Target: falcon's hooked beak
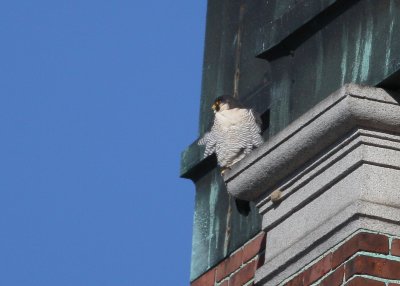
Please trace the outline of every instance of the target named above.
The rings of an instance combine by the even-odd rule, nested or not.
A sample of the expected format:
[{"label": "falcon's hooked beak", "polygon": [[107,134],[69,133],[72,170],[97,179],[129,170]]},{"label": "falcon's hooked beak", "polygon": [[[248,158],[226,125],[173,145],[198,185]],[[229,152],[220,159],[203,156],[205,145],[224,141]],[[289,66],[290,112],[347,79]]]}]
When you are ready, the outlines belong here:
[{"label": "falcon's hooked beak", "polygon": [[212,106],[212,109],[216,112],[218,112],[220,109],[221,100],[216,100]]}]

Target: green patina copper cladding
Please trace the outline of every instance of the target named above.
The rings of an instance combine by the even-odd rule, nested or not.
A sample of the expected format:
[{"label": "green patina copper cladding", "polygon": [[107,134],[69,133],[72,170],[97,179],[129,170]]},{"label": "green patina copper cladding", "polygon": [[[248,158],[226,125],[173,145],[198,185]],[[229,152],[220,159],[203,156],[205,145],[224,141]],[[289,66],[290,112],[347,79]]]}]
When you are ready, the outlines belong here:
[{"label": "green patina copper cladding", "polygon": [[[263,136],[267,139],[280,131],[322,99],[346,83],[352,82],[395,89],[400,88],[400,1],[394,0],[209,0],[208,5],[200,116],[199,135],[203,134],[210,126],[213,115],[210,106],[216,97],[223,94],[232,94],[261,113],[270,110],[269,127]],[[249,217],[240,216],[236,211],[233,199],[228,196],[216,165],[215,155],[203,159],[203,150],[195,142],[182,153],[181,176],[192,179],[196,185],[196,197],[194,221],[191,280],[196,278],[230,254],[260,230],[260,218],[253,206]]]}]

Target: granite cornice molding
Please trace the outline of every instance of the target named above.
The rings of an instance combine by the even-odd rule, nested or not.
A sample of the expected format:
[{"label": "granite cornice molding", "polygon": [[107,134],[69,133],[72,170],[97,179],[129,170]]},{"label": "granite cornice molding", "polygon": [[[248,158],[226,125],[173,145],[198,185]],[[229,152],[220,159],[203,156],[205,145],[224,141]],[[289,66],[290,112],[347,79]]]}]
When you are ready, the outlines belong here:
[{"label": "granite cornice molding", "polygon": [[[304,206],[314,197],[319,195],[327,190],[334,184],[349,174],[353,172],[363,164],[372,165],[395,169],[400,169],[400,159],[399,155],[400,147],[400,136],[361,129],[357,129],[347,138],[322,155],[311,164],[287,180],[278,188],[283,192],[282,201],[292,195],[290,205],[283,204],[277,209],[268,197],[261,199],[257,204],[260,214],[269,214],[263,217],[262,226],[263,230],[267,231],[272,228]],[[396,207],[400,207],[395,198],[392,202],[384,202],[387,204],[394,203]],[[301,189],[304,190],[300,193],[296,192]],[[361,188],[366,190],[366,185]]]},{"label": "granite cornice molding", "polygon": [[400,106],[398,100],[398,95],[380,88],[361,86],[354,84],[347,84],[329,96],[292,123],[286,128],[250,154],[231,169],[225,173],[224,179],[226,183],[228,192],[235,197],[251,201],[255,201],[267,195],[281,183],[283,179],[288,177],[315,157],[322,151],[328,148],[358,128],[393,133],[400,133]]},{"label": "granite cornice molding", "polygon": [[283,193],[281,204],[272,204],[267,197],[259,201],[257,206],[263,218],[262,223],[262,228],[268,235],[265,264],[256,271],[256,285],[284,285],[283,281],[337,245],[352,233],[360,229],[371,231],[389,233],[395,236],[400,235],[400,192],[398,192],[400,167],[400,135],[384,132],[357,128],[320,154],[293,176],[288,176],[280,187]]}]

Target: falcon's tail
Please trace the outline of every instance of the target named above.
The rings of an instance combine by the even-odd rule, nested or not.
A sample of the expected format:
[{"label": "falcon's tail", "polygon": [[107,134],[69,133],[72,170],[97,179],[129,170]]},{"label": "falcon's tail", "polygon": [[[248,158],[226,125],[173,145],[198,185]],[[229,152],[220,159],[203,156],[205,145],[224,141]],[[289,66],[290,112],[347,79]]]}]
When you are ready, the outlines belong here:
[{"label": "falcon's tail", "polygon": [[250,207],[250,203],[248,201],[237,199],[235,199],[235,201],[236,207],[238,211],[241,215],[248,216],[250,212],[251,208]]}]

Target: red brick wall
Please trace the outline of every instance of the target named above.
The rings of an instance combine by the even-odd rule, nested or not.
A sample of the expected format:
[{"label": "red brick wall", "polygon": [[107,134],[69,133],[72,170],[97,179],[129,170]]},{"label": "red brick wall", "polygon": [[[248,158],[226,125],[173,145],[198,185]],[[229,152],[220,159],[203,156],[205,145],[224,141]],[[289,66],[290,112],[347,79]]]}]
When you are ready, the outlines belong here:
[{"label": "red brick wall", "polygon": [[365,232],[360,232],[355,235],[338,247],[334,249],[290,279],[282,285],[289,286],[304,286],[312,284],[316,286],[337,286],[341,285],[348,286],[389,286],[400,285],[400,240],[385,235]]},{"label": "red brick wall", "polygon": [[[343,243],[321,257],[280,285],[289,286],[340,286],[400,286],[400,239],[381,234],[366,232],[359,232],[348,239]],[[260,233],[216,266],[192,282],[190,286],[252,286],[256,269],[262,266],[264,262],[265,241],[266,237],[264,233]]]},{"label": "red brick wall", "polygon": [[252,283],[256,269],[260,267],[264,263],[265,233],[261,232],[245,244],[216,266],[192,282],[190,286],[235,286],[252,285]]}]

